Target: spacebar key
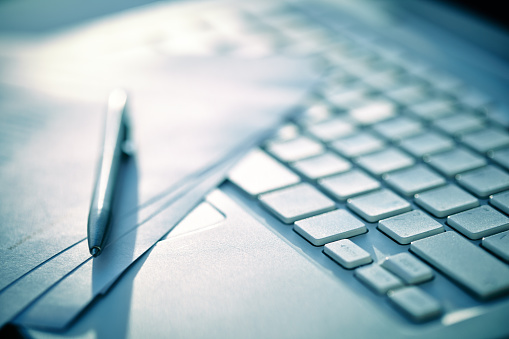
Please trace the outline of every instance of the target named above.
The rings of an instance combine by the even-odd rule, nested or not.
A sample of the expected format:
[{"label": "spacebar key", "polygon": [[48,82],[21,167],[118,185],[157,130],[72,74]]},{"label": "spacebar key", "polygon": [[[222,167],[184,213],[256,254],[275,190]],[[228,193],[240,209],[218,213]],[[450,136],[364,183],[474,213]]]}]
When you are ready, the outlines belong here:
[{"label": "spacebar key", "polygon": [[509,291],[509,267],[486,252],[482,249],[474,245],[454,232],[449,231],[427,238],[415,241],[411,243],[410,250],[436,268],[449,278],[465,288],[479,298],[483,299],[490,298],[503,293]]}]

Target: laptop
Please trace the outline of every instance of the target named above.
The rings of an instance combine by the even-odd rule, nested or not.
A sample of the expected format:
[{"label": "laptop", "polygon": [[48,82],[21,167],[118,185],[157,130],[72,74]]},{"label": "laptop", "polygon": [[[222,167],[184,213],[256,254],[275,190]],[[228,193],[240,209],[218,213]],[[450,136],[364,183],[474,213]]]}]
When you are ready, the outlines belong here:
[{"label": "laptop", "polygon": [[509,75],[507,34],[451,5],[427,1],[394,2],[291,1],[287,2],[217,2],[195,7],[197,18],[229,38],[216,46],[219,52],[261,57],[275,53],[308,59],[322,76],[312,90],[274,133],[249,151],[229,171],[226,179],[205,197],[202,203],[141,259],[131,266],[107,293],[89,306],[69,327],[58,333],[18,323],[17,334],[29,337],[230,337],[307,338],[312,337],[381,338],[499,338],[509,336],[506,320],[509,313],[509,105],[507,94]]}]

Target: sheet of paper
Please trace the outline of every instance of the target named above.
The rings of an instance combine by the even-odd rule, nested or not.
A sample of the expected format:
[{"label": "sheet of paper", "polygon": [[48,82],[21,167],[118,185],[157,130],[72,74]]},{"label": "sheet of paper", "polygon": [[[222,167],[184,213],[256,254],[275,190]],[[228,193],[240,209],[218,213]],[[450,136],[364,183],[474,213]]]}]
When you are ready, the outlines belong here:
[{"label": "sheet of paper", "polygon": [[[259,82],[236,78],[236,73],[246,76],[241,69],[258,70],[256,76],[270,71],[271,78],[277,70],[286,69],[288,73],[280,76],[292,77],[292,68],[301,68],[304,64],[281,59],[257,61],[227,60],[219,58],[180,60],[172,66],[167,64],[163,74],[171,75],[172,83],[164,86],[165,81],[154,76],[155,90],[131,87],[132,98],[131,107],[137,151],[133,163],[129,168],[131,179],[126,182],[128,192],[121,195],[126,197],[119,214],[130,218],[130,221],[112,225],[117,232],[110,235],[110,242],[137,226],[154,212],[146,212],[183,183],[187,182],[241,145],[245,144],[266,128],[271,126],[300,99],[305,87],[301,81],[288,86]],[[61,116],[47,117],[56,127],[41,130],[37,142],[28,141],[22,154],[17,149],[14,157],[2,165],[4,186],[9,186],[8,195],[2,195],[2,224],[15,228],[16,233],[8,229],[2,231],[2,273],[4,301],[12,306],[6,309],[4,320],[8,320],[48,287],[88,259],[87,253],[76,252],[85,250],[86,222],[101,137],[103,102],[84,105],[74,97],[68,107],[60,111]],[[152,245],[174,225],[170,222],[139,245],[136,254],[118,252],[110,259],[118,264],[117,270],[109,270],[99,286],[75,309],[78,313],[104,286],[112,282],[131,262]],[[21,286],[8,285],[67,248],[72,253],[59,270],[48,270],[44,264],[39,273],[33,272],[27,275],[22,286],[33,292],[18,298],[19,294],[11,291],[22,291]],[[206,76],[207,67],[215,74],[219,68],[225,71],[221,79]],[[187,208],[181,205],[173,218],[182,217]],[[163,68],[150,64],[153,73]],[[137,214],[139,206],[146,208]],[[65,316],[69,317],[73,313],[65,311]],[[187,210],[194,205],[188,202]],[[72,106],[81,106],[78,111]],[[32,284],[38,288],[27,287]],[[231,73],[226,72],[232,66]]]},{"label": "sheet of paper", "polygon": [[[113,282],[123,270],[170,229],[209,187],[193,188],[203,180],[215,176],[219,181],[225,171],[213,166],[221,159],[231,158],[253,141],[260,132],[273,125],[301,99],[315,77],[307,61],[281,57],[253,58],[238,54],[221,55],[213,45],[199,51],[187,48],[181,49],[163,39],[155,44],[149,37],[165,23],[188,17],[172,11],[174,20],[169,20],[161,4],[145,11],[137,11],[80,28],[59,36],[50,36],[43,40],[10,41],[9,48],[0,48],[0,83],[6,84],[0,91],[0,120],[10,122],[0,126],[3,130],[0,146],[0,185],[6,188],[0,194],[0,301],[7,306],[0,313],[0,325],[10,319],[70,272],[84,270],[83,286],[94,286],[81,295],[81,304],[72,304],[72,310],[56,321],[61,325],[65,324],[95,296]],[[105,252],[103,261],[111,260],[114,269],[95,272],[93,282],[86,274],[90,257],[86,251],[86,222],[97,162],[107,96],[114,87],[124,87],[129,93],[129,103],[136,149],[135,155],[124,167],[124,179],[109,241],[110,255]],[[162,226],[153,220],[166,206],[171,220]],[[143,28],[137,39],[133,37],[133,27]],[[69,284],[65,278],[54,290]],[[181,199],[188,190],[199,192]],[[133,18],[138,20],[138,26],[131,25]],[[128,241],[127,252],[122,241]]]}]

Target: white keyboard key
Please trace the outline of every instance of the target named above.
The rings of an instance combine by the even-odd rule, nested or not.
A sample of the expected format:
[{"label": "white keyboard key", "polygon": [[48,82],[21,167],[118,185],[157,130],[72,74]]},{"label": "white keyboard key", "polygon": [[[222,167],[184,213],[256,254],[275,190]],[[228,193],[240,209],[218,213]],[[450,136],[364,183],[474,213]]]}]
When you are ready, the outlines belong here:
[{"label": "white keyboard key", "polygon": [[346,160],[332,153],[328,152],[321,155],[314,157],[298,161],[292,164],[291,164],[293,168],[304,175],[308,178],[314,180],[323,177],[328,176],[339,173],[345,172],[351,168],[351,164]]},{"label": "white keyboard key", "polygon": [[369,89],[362,87],[360,88],[354,88],[346,91],[342,91],[338,93],[332,94],[327,96],[327,100],[331,103],[337,108],[345,110],[360,106],[372,100],[370,97]]},{"label": "white keyboard key", "polygon": [[354,274],[358,279],[376,292],[380,294],[385,294],[390,290],[398,288],[403,286],[403,282],[398,278],[388,271],[378,265],[372,265],[356,269]]},{"label": "white keyboard key", "polygon": [[483,197],[487,197],[492,194],[500,192],[509,188],[509,174],[493,166],[484,166],[486,167],[459,175],[456,178],[459,184],[478,196]]},{"label": "white keyboard key", "polygon": [[509,230],[501,233],[490,236],[482,239],[482,246],[486,248],[507,262],[509,262]]},{"label": "white keyboard key", "polygon": [[466,114],[463,112],[438,119],[434,122],[434,126],[447,133],[453,135],[457,135],[479,129],[484,126],[484,121],[483,119],[472,114]]},{"label": "white keyboard key", "polygon": [[297,125],[289,123],[290,124],[286,124],[280,128],[279,128],[274,137],[277,140],[285,141],[297,138],[300,135],[299,128]]},{"label": "white keyboard key", "polygon": [[455,145],[454,141],[450,138],[434,132],[427,132],[422,134],[402,140],[400,144],[400,147],[417,157],[422,157],[428,154],[436,153],[445,151],[453,148]]},{"label": "white keyboard key", "polygon": [[493,151],[488,154],[494,161],[505,168],[509,170],[509,148],[505,148],[499,150]]},{"label": "white keyboard key", "polygon": [[370,193],[354,198],[348,199],[347,206],[356,213],[369,222],[374,222],[411,210],[411,206],[408,202],[389,190],[383,189],[382,190]]},{"label": "white keyboard key", "polygon": [[463,87],[464,85],[462,81],[454,76],[437,70],[426,70],[418,75],[422,76],[426,80],[431,83],[433,87],[446,91],[446,92],[456,90]]},{"label": "white keyboard key", "polygon": [[509,146],[509,134],[506,132],[498,129],[492,128],[487,128],[482,130],[468,134],[464,135],[461,140],[466,144],[481,153],[485,153],[491,150],[503,147]]},{"label": "white keyboard key", "polygon": [[374,153],[362,156],[356,159],[357,164],[365,169],[371,173],[378,176],[383,174],[389,172],[408,167],[414,164],[414,159],[402,152],[394,148],[388,148],[388,149]]},{"label": "white keyboard key", "polygon": [[349,113],[352,118],[361,124],[370,124],[385,120],[396,115],[397,113],[395,105],[389,101],[380,99],[381,100],[373,101],[368,104],[352,110],[351,109]]},{"label": "white keyboard key", "polygon": [[305,125],[308,124],[312,124],[330,119],[333,115],[330,106],[322,103],[317,103],[319,104],[314,104],[302,113],[298,118],[298,122]]},{"label": "white keyboard key", "polygon": [[446,116],[454,113],[454,108],[452,103],[448,100],[440,98],[430,100],[409,106],[410,111],[421,118],[428,120],[432,120]]},{"label": "white keyboard key", "polygon": [[420,239],[440,233],[445,231],[444,227],[438,222],[422,211],[418,210],[408,212],[386,219],[380,220],[377,228],[400,244],[404,245]]},{"label": "white keyboard key", "polygon": [[509,214],[509,191],[504,192],[500,193],[494,195],[490,197],[490,204],[496,207],[507,214]]},{"label": "white keyboard key", "polygon": [[493,297],[504,292],[509,291],[509,267],[485,251],[471,243],[455,232],[450,231],[427,238],[412,242],[410,246],[411,251],[439,270],[449,278],[465,288],[479,298],[483,299]]},{"label": "white keyboard key", "polygon": [[302,183],[295,186],[262,195],[259,198],[260,202],[283,222],[289,224],[299,219],[303,219],[315,215],[335,209],[335,203],[308,183]]},{"label": "white keyboard key", "polygon": [[443,217],[475,207],[479,206],[479,202],[475,197],[455,186],[451,185],[446,185],[448,186],[441,187],[415,195],[415,202],[429,212],[437,217]]},{"label": "white keyboard key", "polygon": [[393,100],[403,105],[409,105],[418,103],[423,101],[427,99],[429,95],[425,87],[418,84],[415,84],[387,92],[386,95]]},{"label": "white keyboard key", "polygon": [[471,239],[477,240],[509,229],[509,218],[487,205],[485,205],[456,214],[452,215],[447,218],[447,224],[455,229],[462,234]]},{"label": "white keyboard key", "polygon": [[457,148],[452,150],[430,156],[426,160],[429,164],[440,172],[447,176],[452,177],[460,173],[478,168],[483,166],[486,164],[486,160],[482,157],[468,150],[460,148]]},{"label": "white keyboard key", "polygon": [[492,103],[492,98],[488,95],[476,89],[466,86],[454,91],[456,98],[460,101],[462,105],[469,106],[475,109],[482,109]]},{"label": "white keyboard key", "polygon": [[348,137],[337,140],[331,143],[331,147],[343,155],[347,157],[354,157],[365,154],[373,152],[381,149],[386,143],[381,139],[365,132],[361,132]]},{"label": "white keyboard key", "polygon": [[362,79],[367,84],[380,90],[394,89],[403,86],[402,81],[404,81],[399,73],[392,70],[388,70],[380,73],[370,75],[368,74],[366,78]]},{"label": "white keyboard key", "polygon": [[398,140],[419,133],[422,129],[422,125],[417,121],[404,116],[384,121],[376,124],[372,128],[379,134],[390,140]]},{"label": "white keyboard key", "polygon": [[261,150],[255,149],[247,154],[228,174],[228,179],[251,196],[256,196],[259,194],[275,190],[280,188],[289,186],[300,182],[300,177],[291,171]]},{"label": "white keyboard key", "polygon": [[410,168],[388,174],[384,178],[389,185],[400,193],[406,196],[412,196],[417,193],[433,188],[444,185],[446,180],[425,166],[421,165],[417,165]]},{"label": "white keyboard key", "polygon": [[374,190],[380,187],[380,183],[366,174],[359,170],[355,169],[348,172],[319,180],[319,184],[326,190],[336,198],[341,201],[343,201],[351,197]]},{"label": "white keyboard key", "polygon": [[355,268],[359,266],[371,263],[373,261],[370,254],[348,239],[343,239],[324,245],[324,253],[330,257],[344,267],[348,269]]},{"label": "white keyboard key", "polygon": [[336,210],[331,212],[330,212],[295,222],[294,230],[315,246],[320,246],[330,242],[355,236],[367,232],[366,225],[345,210]]},{"label": "white keyboard key", "polygon": [[439,302],[435,299],[427,294],[419,288],[415,286],[410,286],[389,292],[388,297],[394,304],[415,321],[425,321],[436,317],[440,315],[442,310]]},{"label": "white keyboard key", "polygon": [[403,252],[386,258],[381,265],[383,267],[391,272],[408,284],[417,284],[433,279],[433,272],[431,268],[407,252]]},{"label": "white keyboard key", "polygon": [[328,142],[351,134],[357,129],[354,125],[343,118],[333,118],[333,119],[321,122],[308,127],[308,131],[312,136],[325,142]]},{"label": "white keyboard key", "polygon": [[282,161],[287,162],[291,162],[314,156],[318,155],[324,152],[324,146],[320,143],[309,138],[302,136],[291,140],[285,141],[275,141],[271,142],[266,146],[267,150],[275,156]]}]

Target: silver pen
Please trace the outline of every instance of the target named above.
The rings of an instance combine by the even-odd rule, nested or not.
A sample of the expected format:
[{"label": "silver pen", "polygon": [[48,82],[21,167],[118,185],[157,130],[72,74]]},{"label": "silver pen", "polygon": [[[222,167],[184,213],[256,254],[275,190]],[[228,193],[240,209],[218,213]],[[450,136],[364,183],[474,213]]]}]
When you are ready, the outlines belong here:
[{"label": "silver pen", "polygon": [[126,108],[127,100],[127,94],[122,90],[115,90],[109,95],[105,127],[103,147],[101,156],[88,218],[87,231],[89,250],[92,256],[96,257],[100,254],[104,247],[106,238],[109,230],[114,192],[122,156],[122,147],[128,136],[128,125]]}]

